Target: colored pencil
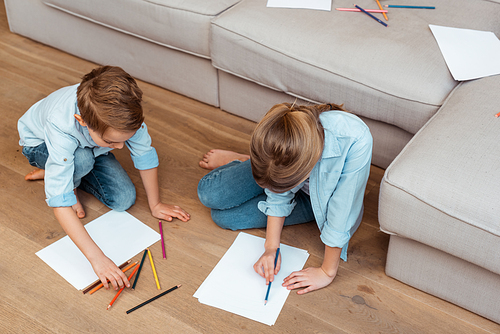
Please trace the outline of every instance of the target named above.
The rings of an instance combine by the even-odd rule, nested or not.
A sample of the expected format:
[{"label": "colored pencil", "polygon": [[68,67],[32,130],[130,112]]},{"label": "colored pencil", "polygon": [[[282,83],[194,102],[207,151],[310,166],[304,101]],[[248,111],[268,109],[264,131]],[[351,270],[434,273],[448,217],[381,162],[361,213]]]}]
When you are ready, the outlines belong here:
[{"label": "colored pencil", "polygon": [[[85,289],[81,292],[84,294],[88,293],[90,291],[100,284],[101,281],[98,278],[98,280],[94,282],[94,283],[90,285]],[[131,262],[131,260],[129,260],[122,264],[123,265],[118,266],[119,269],[123,269],[125,266]]]},{"label": "colored pencil", "polygon": [[166,259],[166,253],[165,249],[164,240],[162,224],[161,219],[159,222],[159,227],[161,238],[162,250],[163,254],[163,258]]},{"label": "colored pencil", "polygon": [[[380,0],[376,0],[378,6],[381,11],[383,9],[379,1]],[[388,18],[385,12],[383,12],[383,15],[386,21],[388,21]]]},{"label": "colored pencil", "polygon": [[[362,11],[356,8],[336,8],[336,10],[341,11],[359,12],[361,12]],[[365,9],[365,11],[372,13],[385,13],[389,12],[387,10],[369,9]]]},{"label": "colored pencil", "polygon": [[[124,286],[117,292],[115,296],[110,303],[107,308],[108,311],[110,308],[116,300],[123,290],[124,290],[125,286]],[[130,280],[134,274],[138,271],[139,267],[136,267],[133,271],[128,278],[129,282]]]},{"label": "colored pencil", "polygon": [[[265,301],[264,305],[268,304],[267,303],[270,291],[271,285],[272,282],[269,282],[267,292],[265,297]],[[280,248],[278,247],[276,251],[275,261],[274,262],[274,268],[276,268],[277,262],[279,256]]]},{"label": "colored pencil", "polygon": [[140,264],[139,269],[134,280],[133,287],[132,285],[132,290],[134,290],[138,280],[138,278],[142,269],[143,264],[146,256],[147,254],[147,250],[145,250],[142,257]]},{"label": "colored pencil", "polygon": [[154,276],[158,290],[161,290],[157,274],[155,268],[153,260],[151,251],[150,251],[148,247],[148,253],[150,261],[150,262]]},{"label": "colored pencil", "polygon": [[[103,283],[101,283],[88,293],[91,294],[92,294],[97,291],[103,287]],[[121,271],[125,272],[132,268],[132,267],[136,266],[138,262],[136,260],[136,262],[130,265]],[[109,283],[109,280],[108,281]]]},{"label": "colored pencil", "polygon": [[500,112],[496,114],[495,117],[498,117],[496,118],[500,117]]},{"label": "colored pencil", "polygon": [[422,6],[404,5],[385,5],[385,7],[392,8],[406,8],[423,9],[435,9],[435,6]]},{"label": "colored pencil", "polygon": [[367,15],[369,16],[378,22],[386,27],[388,26],[387,24],[382,21],[366,11],[357,5],[354,6],[359,9]]},{"label": "colored pencil", "polygon": [[128,314],[157,299],[177,289],[181,287],[181,285],[177,285],[164,292],[163,292],[152,298],[126,311],[126,314]]}]

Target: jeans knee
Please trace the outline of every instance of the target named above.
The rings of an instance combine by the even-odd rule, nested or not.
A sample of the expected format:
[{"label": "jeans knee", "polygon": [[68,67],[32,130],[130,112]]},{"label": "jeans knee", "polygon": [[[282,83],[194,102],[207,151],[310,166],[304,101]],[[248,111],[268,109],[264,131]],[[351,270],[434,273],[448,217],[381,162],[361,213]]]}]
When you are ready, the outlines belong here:
[{"label": "jeans knee", "polygon": [[132,184],[132,187],[128,186],[129,187],[120,187],[120,189],[116,189],[113,196],[111,196],[111,200],[107,203],[106,203],[108,207],[114,210],[119,211],[124,211],[130,208],[135,203],[136,197],[136,191],[134,186]]},{"label": "jeans knee", "polygon": [[218,203],[214,195],[213,188],[212,190],[207,179],[207,176],[204,176],[199,182],[197,190],[199,201],[205,206],[209,208],[217,208]]},{"label": "jeans knee", "polygon": [[86,175],[93,169],[95,161],[95,157],[93,151],[89,148],[78,148],[74,154],[74,164],[75,168],[74,173],[74,180],[78,180],[82,178]]},{"label": "jeans knee", "polygon": [[227,214],[223,211],[225,210],[211,210],[211,216],[213,221],[220,227],[224,229],[233,230],[233,231],[238,230],[238,227],[234,225],[234,220],[230,218],[228,220]]}]

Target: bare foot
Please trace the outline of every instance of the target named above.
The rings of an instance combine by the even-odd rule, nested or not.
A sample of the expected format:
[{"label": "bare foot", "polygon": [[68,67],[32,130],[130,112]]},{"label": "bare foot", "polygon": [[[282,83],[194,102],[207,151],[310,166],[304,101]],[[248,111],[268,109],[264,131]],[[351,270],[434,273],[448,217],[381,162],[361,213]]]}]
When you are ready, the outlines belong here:
[{"label": "bare foot", "polygon": [[25,176],[25,180],[39,180],[44,179],[45,171],[45,170],[37,168],[36,169],[32,171]]},{"label": "bare foot", "polygon": [[204,155],[203,159],[199,163],[200,167],[211,170],[215,169],[228,163],[235,160],[238,160],[243,162],[250,159],[250,156],[248,155],[241,154],[231,151],[217,149],[213,149]]},{"label": "bare foot", "polygon": [[71,207],[80,219],[85,217],[86,214],[85,213],[83,206],[80,202],[77,193],[77,189],[74,189],[75,197],[76,195],[77,203]]}]

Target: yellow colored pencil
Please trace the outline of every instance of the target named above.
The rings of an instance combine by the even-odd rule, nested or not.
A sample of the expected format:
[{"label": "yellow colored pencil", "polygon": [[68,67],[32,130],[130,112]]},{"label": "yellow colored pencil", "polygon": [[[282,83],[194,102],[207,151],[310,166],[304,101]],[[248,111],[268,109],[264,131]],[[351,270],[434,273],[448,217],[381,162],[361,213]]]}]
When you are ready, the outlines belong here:
[{"label": "yellow colored pencil", "polygon": [[[383,9],[379,1],[380,0],[376,0],[377,4],[381,11],[382,9],[383,11]],[[383,15],[386,20],[387,22],[388,20],[388,18],[385,12],[382,12]]]},{"label": "yellow colored pencil", "polygon": [[160,290],[161,289],[158,278],[155,268],[153,260],[151,251],[150,251],[148,247],[148,253],[152,269],[156,283],[158,290]]}]

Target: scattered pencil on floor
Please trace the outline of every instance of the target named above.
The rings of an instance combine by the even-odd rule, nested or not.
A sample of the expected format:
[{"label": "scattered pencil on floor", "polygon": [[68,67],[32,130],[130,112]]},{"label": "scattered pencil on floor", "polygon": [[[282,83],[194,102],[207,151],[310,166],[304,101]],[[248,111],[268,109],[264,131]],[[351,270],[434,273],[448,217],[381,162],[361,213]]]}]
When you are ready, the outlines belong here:
[{"label": "scattered pencil on floor", "polygon": [[[117,292],[115,296],[110,303],[107,308],[107,310],[109,310],[118,297],[124,289],[126,287],[124,286]],[[136,267],[133,271],[128,278],[129,282],[133,276],[137,271],[139,268],[140,267]]]},{"label": "scattered pencil on floor", "polygon": [[[379,1],[380,0],[375,0],[380,10],[381,10],[383,9]],[[388,18],[385,12],[382,12],[384,17],[387,22],[388,20]]]},{"label": "scattered pencil on floor", "polygon": [[146,301],[127,311],[125,312],[128,314],[157,299],[177,289],[181,287],[181,285],[177,285],[164,292],[163,292],[152,298]]},{"label": "scattered pencil on floor", "polygon": [[[98,280],[92,284],[82,291],[83,294],[85,294],[92,290],[100,284],[103,284],[99,281],[101,280]],[[126,261],[126,262],[119,266],[119,269],[123,269],[125,266],[131,262],[131,260]]]},{"label": "scattered pencil on floor", "polygon": [[147,249],[146,249],[143,254],[136,276],[134,280],[134,282],[132,286],[132,290],[134,290],[138,280],[140,273],[142,269],[142,267],[144,263],[145,258],[148,252]]},{"label": "scattered pencil on floor", "polygon": [[500,117],[500,112],[496,114],[495,117],[498,117],[496,118]]},{"label": "scattered pencil on floor", "polygon": [[148,247],[148,253],[150,261],[150,262],[154,276],[156,283],[158,291],[159,290],[161,290],[160,284],[158,278],[155,267],[153,260],[151,251],[150,251]]},{"label": "scattered pencil on floor", "polygon": [[[89,294],[92,294],[97,291],[103,287],[103,283],[100,283],[100,284],[90,291]],[[125,272],[137,265],[138,262],[136,262],[130,265],[121,271]]]},{"label": "scattered pencil on floor", "polygon": [[164,240],[162,224],[161,219],[159,222],[159,227],[161,238],[162,250],[163,254],[163,258],[166,259],[166,254]]}]

